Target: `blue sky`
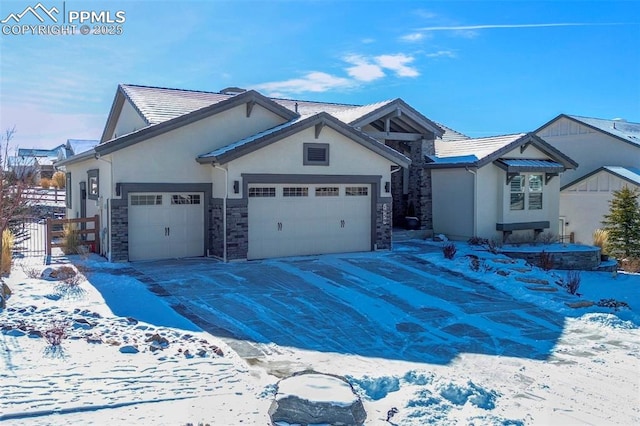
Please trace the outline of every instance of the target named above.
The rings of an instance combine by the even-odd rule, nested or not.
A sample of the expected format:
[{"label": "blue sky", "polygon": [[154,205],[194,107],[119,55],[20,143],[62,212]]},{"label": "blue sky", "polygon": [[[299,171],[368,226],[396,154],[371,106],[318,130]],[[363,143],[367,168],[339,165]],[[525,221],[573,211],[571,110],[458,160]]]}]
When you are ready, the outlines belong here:
[{"label": "blue sky", "polygon": [[[63,11],[109,11],[112,20],[118,10],[126,13],[121,35],[58,35],[0,34],[0,130],[16,126],[14,143],[22,147],[53,147],[71,138],[99,139],[118,83],[217,91],[229,86],[250,87],[270,96],[343,103],[363,104],[401,97],[427,117],[474,137],[531,131],[562,113],[640,122],[640,1],[470,1],[386,1],[382,0],[338,1],[73,1],[41,0],[43,7]],[[38,1],[1,0],[0,21],[37,5]],[[39,24],[33,16],[25,15],[19,24]],[[5,25],[16,25],[11,19]]]}]

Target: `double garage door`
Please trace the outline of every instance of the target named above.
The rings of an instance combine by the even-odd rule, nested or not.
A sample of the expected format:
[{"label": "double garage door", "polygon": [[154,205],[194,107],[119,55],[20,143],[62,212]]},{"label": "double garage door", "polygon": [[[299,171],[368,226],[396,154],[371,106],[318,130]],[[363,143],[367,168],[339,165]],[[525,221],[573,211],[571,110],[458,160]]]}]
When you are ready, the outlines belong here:
[{"label": "double garage door", "polygon": [[281,184],[276,185],[262,184],[248,186],[248,258],[253,259],[314,254],[363,251],[371,251],[371,219],[372,209],[370,185],[344,184]]},{"label": "double garage door", "polygon": [[204,256],[204,193],[129,193],[129,261],[145,260]]}]

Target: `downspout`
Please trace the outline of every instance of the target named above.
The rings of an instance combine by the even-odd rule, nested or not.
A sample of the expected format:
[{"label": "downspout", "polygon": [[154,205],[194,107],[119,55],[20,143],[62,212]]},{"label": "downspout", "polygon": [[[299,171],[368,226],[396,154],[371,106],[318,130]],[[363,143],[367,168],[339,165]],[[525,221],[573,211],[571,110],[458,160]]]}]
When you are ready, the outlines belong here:
[{"label": "downspout", "polygon": [[226,264],[227,260],[227,209],[228,187],[228,170],[225,168],[216,165],[216,164],[212,163],[212,166],[216,169],[223,170],[225,177],[225,193],[223,199],[223,260]]},{"label": "downspout", "polygon": [[473,237],[477,237],[478,210],[477,205],[477,171],[472,170],[467,166],[465,166],[465,170],[470,173],[474,176],[473,183],[473,190],[474,194],[473,205]]},{"label": "downspout", "polygon": [[[101,227],[107,231],[103,233],[101,229],[100,234],[101,245],[104,244],[107,256],[111,261],[111,251],[110,247],[111,241],[111,237],[106,242],[106,237],[108,234],[108,230],[111,229],[110,216],[110,200],[112,199],[111,194],[112,196],[114,190],[113,179],[113,166],[112,162],[102,158],[99,153],[95,153],[94,158],[99,161],[103,161],[109,164],[110,183],[109,188],[109,193],[110,197],[105,200],[103,198],[103,203],[101,203],[100,210],[100,215]],[[102,210],[106,210],[108,226],[103,219]],[[105,205],[106,202],[106,208]]]}]

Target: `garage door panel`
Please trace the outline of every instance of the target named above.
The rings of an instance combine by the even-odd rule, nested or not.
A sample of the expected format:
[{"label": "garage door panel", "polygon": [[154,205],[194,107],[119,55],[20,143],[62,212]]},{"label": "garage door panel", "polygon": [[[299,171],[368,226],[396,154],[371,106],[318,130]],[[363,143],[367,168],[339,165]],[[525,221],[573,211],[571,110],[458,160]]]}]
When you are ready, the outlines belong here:
[{"label": "garage door panel", "polygon": [[129,260],[145,260],[199,256],[204,255],[204,211],[203,194],[193,193],[132,193],[129,200]]},{"label": "garage door panel", "polygon": [[[346,196],[346,185],[285,185],[259,185],[275,189],[275,191],[263,189],[255,192],[275,194],[269,197],[249,197],[249,246],[248,259],[286,256],[356,251],[367,251],[371,249],[371,210],[370,185],[364,185],[366,195],[356,196]],[[284,188],[290,188],[288,192],[301,193],[292,189],[305,187],[307,196],[283,196]],[[338,195],[317,195],[316,188],[322,188],[318,193],[323,194],[334,194],[336,186],[339,190]]]}]

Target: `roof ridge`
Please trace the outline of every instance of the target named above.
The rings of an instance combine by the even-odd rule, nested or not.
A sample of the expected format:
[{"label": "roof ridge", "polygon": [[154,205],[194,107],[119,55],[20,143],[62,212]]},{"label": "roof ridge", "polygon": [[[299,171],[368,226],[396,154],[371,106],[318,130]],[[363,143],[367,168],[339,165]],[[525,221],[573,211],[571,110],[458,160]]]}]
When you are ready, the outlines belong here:
[{"label": "roof ridge", "polygon": [[208,91],[191,89],[185,89],[166,87],[157,86],[143,85],[135,84],[121,83],[120,85],[124,87],[135,87],[140,88],[155,89],[186,92],[198,93],[211,94],[224,95],[233,96],[219,92]]},{"label": "roof ridge", "polygon": [[637,125],[640,125],[640,122],[629,121],[625,119],[613,118],[613,119],[594,117],[585,116],[569,114],[565,114],[568,116],[577,119],[584,119],[599,120],[611,122],[618,122]]}]

